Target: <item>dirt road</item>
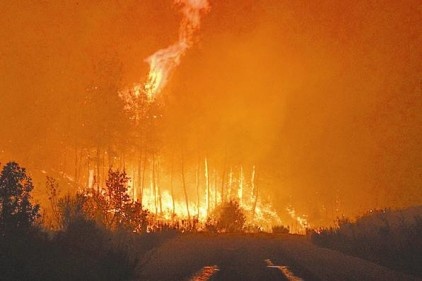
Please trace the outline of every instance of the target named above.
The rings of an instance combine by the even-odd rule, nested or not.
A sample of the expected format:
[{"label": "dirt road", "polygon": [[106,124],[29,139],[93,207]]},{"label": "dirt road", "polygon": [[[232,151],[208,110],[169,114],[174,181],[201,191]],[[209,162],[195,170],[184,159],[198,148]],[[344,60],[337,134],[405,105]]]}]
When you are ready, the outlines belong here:
[{"label": "dirt road", "polygon": [[289,235],[278,236],[266,235],[223,235],[201,234],[188,234],[176,238],[167,242],[158,249],[154,250],[145,257],[139,269],[139,280],[162,281],[203,281],[207,280],[220,281],[234,281],[238,280],[247,281],[280,281],[284,280],[295,281],[304,280],[308,281],[343,280],[383,280],[387,281],[408,280],[421,280],[388,269],[384,267],[356,258],[347,256],[337,252],[317,247],[313,245],[304,237]]}]

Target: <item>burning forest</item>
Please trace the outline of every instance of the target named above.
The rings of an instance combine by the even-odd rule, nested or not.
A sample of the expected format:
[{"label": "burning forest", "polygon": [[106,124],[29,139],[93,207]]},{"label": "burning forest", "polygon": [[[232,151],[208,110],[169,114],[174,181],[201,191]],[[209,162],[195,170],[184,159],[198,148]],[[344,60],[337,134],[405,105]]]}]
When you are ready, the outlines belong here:
[{"label": "burning forest", "polygon": [[[358,256],[394,270],[386,275],[406,281],[422,274],[418,264],[420,243],[422,194],[421,189],[421,67],[420,4],[413,0],[397,3],[393,1],[325,1],[312,3],[266,0],[171,0],[67,1],[46,1],[1,3],[0,86],[0,251],[0,265],[6,268],[5,280],[200,280],[333,280],[336,271],[321,273],[318,268],[329,268],[321,258],[324,246],[340,252],[334,259],[348,264],[347,255]],[[356,272],[371,274],[368,264],[356,264]],[[22,260],[34,262],[20,272],[15,270]],[[302,259],[301,250],[306,248],[313,260]],[[39,248],[52,250],[38,258]],[[170,274],[157,270],[167,264]],[[40,269],[47,266],[54,269],[50,273]],[[178,257],[170,264],[165,257]],[[25,241],[31,241],[33,247],[25,247]],[[54,262],[71,265],[62,268]],[[186,255],[177,256],[177,248]]]}]

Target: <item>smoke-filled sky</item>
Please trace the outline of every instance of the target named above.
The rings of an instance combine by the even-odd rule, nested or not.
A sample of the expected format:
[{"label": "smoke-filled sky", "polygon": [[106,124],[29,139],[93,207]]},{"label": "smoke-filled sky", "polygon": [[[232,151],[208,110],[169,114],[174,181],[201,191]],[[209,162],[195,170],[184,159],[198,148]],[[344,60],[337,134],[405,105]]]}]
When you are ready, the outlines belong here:
[{"label": "smoke-filled sky", "polygon": [[[422,40],[421,36],[422,6],[419,1],[359,1],[210,0],[211,11],[203,17],[201,30],[196,33],[194,46],[186,53],[167,86],[160,94],[166,108],[162,126],[166,136],[165,143],[186,142],[187,151],[198,150],[206,154],[229,158],[236,164],[242,163],[255,164],[267,191],[273,195],[274,205],[284,206],[291,203],[305,212],[312,212],[337,200],[346,214],[355,214],[374,207],[398,207],[422,203]],[[19,160],[24,165],[41,167],[55,164],[64,146],[90,146],[118,133],[112,131],[126,123],[117,91],[145,80],[149,69],[145,59],[159,49],[171,45],[178,37],[180,13],[170,0],[86,1],[28,1],[0,1],[0,161]],[[92,132],[107,132],[99,136]],[[123,145],[126,139],[116,139]]]}]

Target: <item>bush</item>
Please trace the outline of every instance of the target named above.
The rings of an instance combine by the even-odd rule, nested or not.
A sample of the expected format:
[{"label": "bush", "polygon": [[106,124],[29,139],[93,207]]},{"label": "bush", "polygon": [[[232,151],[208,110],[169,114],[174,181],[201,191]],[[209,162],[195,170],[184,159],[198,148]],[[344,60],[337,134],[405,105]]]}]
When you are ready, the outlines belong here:
[{"label": "bush", "polygon": [[286,227],[282,225],[277,225],[279,226],[273,226],[272,228],[272,232],[276,234],[288,234],[290,231],[289,227]]},{"label": "bush", "polygon": [[[402,212],[398,211],[383,210],[372,212],[361,217],[354,222],[346,218],[338,219],[336,228],[328,228],[315,231],[311,234],[311,238],[312,242],[320,246],[331,248],[381,264],[396,270],[400,270],[412,274],[422,276],[422,269],[420,266],[422,259],[422,216],[412,213],[408,215],[404,215],[405,211]],[[419,211],[422,211],[422,206]]]},{"label": "bush", "polygon": [[242,232],[243,228],[246,221],[246,217],[243,210],[237,201],[231,200],[233,201],[226,202],[221,205],[214,210],[214,215],[216,219],[216,228],[218,232]]}]

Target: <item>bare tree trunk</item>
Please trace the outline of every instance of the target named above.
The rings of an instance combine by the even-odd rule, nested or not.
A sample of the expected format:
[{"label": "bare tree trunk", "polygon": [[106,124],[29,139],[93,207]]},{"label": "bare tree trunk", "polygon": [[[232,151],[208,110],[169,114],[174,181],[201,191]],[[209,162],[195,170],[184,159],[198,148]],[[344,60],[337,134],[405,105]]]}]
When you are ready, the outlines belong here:
[{"label": "bare tree trunk", "polygon": [[78,180],[78,184],[83,187],[84,186],[85,178],[86,174],[82,172],[84,167],[84,164],[83,151],[84,150],[80,149],[79,154],[79,159],[77,168]]},{"label": "bare tree trunk", "polygon": [[181,168],[182,182],[182,183],[184,191],[186,206],[188,218],[188,219],[190,223],[190,215],[189,206],[187,190],[186,185],[184,170],[184,152],[182,148]]},{"label": "bare tree trunk", "polygon": [[196,187],[197,203],[197,214],[199,220],[200,210],[200,202],[199,185],[199,157],[198,159],[196,169]]},{"label": "bare tree trunk", "polygon": [[152,156],[152,176],[151,180],[153,191],[154,199],[155,213],[157,216],[158,212],[157,195],[157,193],[155,181],[155,153],[153,153]]},{"label": "bare tree trunk", "polygon": [[124,152],[123,151],[122,158],[122,170],[125,170],[126,168],[126,156]]},{"label": "bare tree trunk", "polygon": [[224,203],[225,199],[224,189],[225,185],[226,169],[226,165],[224,165],[222,176],[221,183],[221,203]]},{"label": "bare tree trunk", "polygon": [[59,171],[62,176],[63,178],[64,176],[65,171],[64,173],[65,170],[66,172],[67,153],[67,149],[63,149],[65,150],[63,151],[61,160],[59,164]]},{"label": "bare tree trunk", "polygon": [[101,186],[105,186],[105,181],[107,177],[106,175],[107,171],[106,173],[105,156],[105,152],[101,154],[101,160],[102,172],[102,176],[101,178],[103,182],[102,182]]},{"label": "bare tree trunk", "polygon": [[240,169],[240,173],[239,177],[240,175],[239,184],[238,194],[239,200],[239,204],[242,205],[243,197],[244,180],[243,171],[243,166],[241,166]]},{"label": "bare tree trunk", "polygon": [[205,175],[206,193],[207,193],[206,195],[207,213],[207,217],[208,217],[210,209],[210,189],[209,178],[208,161],[206,156],[205,159],[204,165],[205,163],[204,169]]},{"label": "bare tree trunk", "polygon": [[174,162],[174,158],[172,154],[171,160],[171,164],[170,179],[171,196],[172,198],[172,219],[174,218],[175,214],[175,203],[174,194],[173,177],[173,172],[174,166],[173,168]]},{"label": "bare tree trunk", "polygon": [[76,144],[75,145],[75,154],[74,171],[74,180],[77,185],[78,182],[78,152]]},{"label": "bare tree trunk", "polygon": [[216,170],[213,170],[214,182],[214,208],[218,207],[217,206],[217,199],[218,195],[217,192],[218,194],[217,189],[217,174]]},{"label": "bare tree trunk", "polygon": [[97,149],[96,166],[97,174],[95,182],[96,182],[97,186],[97,192],[99,192],[100,184],[100,162],[99,164],[100,160],[100,150],[98,146],[97,145]]},{"label": "bare tree trunk", "polygon": [[229,179],[228,194],[228,199],[230,202],[231,198],[232,189],[233,179],[233,171],[231,166],[230,168]]},{"label": "bare tree trunk", "polygon": [[142,169],[141,187],[141,192],[140,201],[142,207],[143,205],[143,201],[145,185],[145,179],[147,163],[146,152],[144,152],[143,158],[143,162],[141,162],[143,166]]},{"label": "bare tree trunk", "polygon": [[[136,191],[134,189],[134,196],[138,197],[139,193],[140,193],[139,190],[142,189],[142,185],[141,187],[142,181],[142,148],[140,148],[139,152],[137,167],[137,179],[136,183],[138,188]],[[140,199],[141,205],[142,207],[142,196]]]},{"label": "bare tree trunk", "polygon": [[223,168],[221,182],[221,204],[222,204],[226,201],[225,196],[225,182],[227,166],[227,147],[225,147],[224,152],[224,157]]},{"label": "bare tree trunk", "polygon": [[160,169],[159,160],[157,160],[156,163],[156,173],[155,183],[157,191],[159,204],[159,211],[161,215],[162,213],[162,202],[161,191],[159,181],[159,175]]},{"label": "bare tree trunk", "polygon": [[255,183],[256,174],[255,167],[254,165],[253,168],[251,181],[253,193],[254,199],[254,203],[252,211],[252,220],[254,219],[255,215],[256,208],[258,200],[258,187]]},{"label": "bare tree trunk", "polygon": [[137,201],[136,194],[136,183],[135,185],[136,173],[134,168],[132,171],[132,197],[133,201]]}]

